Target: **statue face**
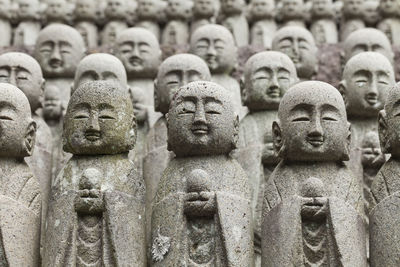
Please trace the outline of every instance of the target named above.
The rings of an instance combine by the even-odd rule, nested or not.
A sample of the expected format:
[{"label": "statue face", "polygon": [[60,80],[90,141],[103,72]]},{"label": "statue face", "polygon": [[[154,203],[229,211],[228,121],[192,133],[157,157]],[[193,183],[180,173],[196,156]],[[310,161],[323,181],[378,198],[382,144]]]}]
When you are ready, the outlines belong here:
[{"label": "statue face", "polygon": [[367,52],[358,55],[354,57],[347,63],[343,74],[344,80],[342,83],[341,87],[344,92],[346,104],[349,115],[365,117],[372,117],[377,116],[378,111],[382,109],[386,101],[389,89],[395,84],[393,68],[388,60],[383,56],[377,53]]},{"label": "statue face", "polygon": [[38,62],[27,54],[19,53],[15,53],[11,52],[0,55],[0,82],[5,83],[9,83],[17,87],[25,94],[28,99],[33,113],[43,104],[41,103],[44,89],[44,81],[42,73]]},{"label": "statue face", "polygon": [[238,128],[238,119],[236,115],[227,91],[215,83],[199,81],[199,82],[190,83],[179,90],[172,103],[168,115],[168,146],[178,157],[183,156],[202,155],[227,154],[233,149],[236,142]]},{"label": "statue face", "polygon": [[76,17],[82,19],[95,20],[96,18],[96,10],[97,12],[96,1],[94,0],[81,0],[76,2],[75,13]]},{"label": "statue face", "polygon": [[213,16],[216,10],[216,8],[214,2],[211,0],[196,0],[194,1],[193,10],[194,14],[200,16],[205,16],[209,17]]},{"label": "statue face", "polygon": [[378,8],[379,2],[370,1],[364,3],[363,13],[364,15],[364,19],[368,26],[369,25],[374,25],[380,20],[380,16]]},{"label": "statue face", "polygon": [[39,7],[40,5],[38,1],[36,0],[19,0],[18,3],[18,8],[17,13],[19,18],[22,19],[37,19],[39,16]]},{"label": "statue face", "polygon": [[363,0],[347,0],[343,1],[343,12],[346,16],[347,17],[351,18],[352,17],[357,17],[362,16],[362,14],[364,2]]},{"label": "statue face", "polygon": [[283,17],[288,18],[297,18],[300,14],[302,17],[304,3],[303,0],[282,0],[282,7],[281,12]]},{"label": "statue face", "polygon": [[[133,148],[135,134],[135,125],[132,105],[126,91],[125,93],[118,83],[114,83],[101,81],[85,83],[73,94],[69,103],[64,122],[64,150],[74,154],[113,154],[126,152]],[[102,90],[102,94],[98,93]]]},{"label": "statue face", "polygon": [[212,74],[223,73],[230,73],[236,65],[237,51],[232,35],[227,29],[222,26],[215,27],[214,25],[205,25],[196,30],[192,35],[191,46],[190,50],[195,54],[202,58],[207,64]]},{"label": "statue face", "polygon": [[278,114],[280,125],[274,123],[273,128],[273,132],[275,140],[275,146],[280,149],[279,153],[282,158],[288,161],[340,161],[345,159],[348,154],[348,150],[350,143],[350,134],[349,125],[347,121],[345,107],[343,100],[339,92],[333,87],[326,83],[313,81],[300,83],[292,87],[285,95],[279,108]]},{"label": "statue face", "polygon": [[142,124],[146,121],[147,117],[146,100],[145,95],[142,89],[141,88],[133,87],[134,88],[130,88],[130,90],[132,101],[135,116],[138,123],[138,124]]},{"label": "statue face", "polygon": [[295,67],[289,58],[284,54],[277,52],[261,52],[250,58],[245,67],[245,85],[243,98],[246,105],[252,110],[261,110],[278,109],[281,99],[288,89],[298,80]]},{"label": "statue face", "polygon": [[188,7],[183,0],[168,0],[168,4],[165,10],[166,13],[168,17],[175,18],[184,18],[188,11]]},{"label": "statue face", "polygon": [[400,12],[399,7],[400,9],[400,4],[398,1],[392,0],[381,0],[379,4],[379,8],[382,14],[388,16],[394,15],[398,15]]},{"label": "statue face", "polygon": [[62,116],[63,110],[62,102],[60,98],[60,90],[56,87],[51,86],[46,88],[44,100],[43,111],[43,117],[44,117],[46,121],[59,121]]},{"label": "statue face", "polygon": [[382,152],[380,147],[379,138],[378,134],[375,132],[368,132],[365,136],[362,143],[362,162],[363,166],[373,166],[374,161],[380,156],[382,155]]},{"label": "statue face", "polygon": [[47,17],[56,18],[64,18],[66,17],[67,7],[67,3],[63,0],[49,0],[51,1],[47,1],[47,6],[46,13]]},{"label": "statue face", "polygon": [[138,1],[137,12],[138,16],[142,17],[143,18],[156,18],[158,14],[159,8],[156,1],[154,0],[140,0]]},{"label": "statue face", "polygon": [[251,3],[251,14],[253,17],[254,18],[260,18],[268,16],[272,16],[273,13],[275,8],[275,4],[274,1],[268,0],[253,0]]},{"label": "statue face", "polygon": [[124,19],[126,15],[127,9],[126,1],[124,0],[107,0],[107,5],[105,9],[105,14],[107,18],[112,19]]},{"label": "statue face", "polygon": [[244,0],[221,0],[221,9],[225,14],[229,14],[242,13],[245,8],[245,4]]},{"label": "statue face", "polygon": [[142,29],[135,28],[136,30],[130,29],[127,30],[126,34],[123,32],[117,40],[116,49],[116,56],[121,60],[125,67],[128,76],[134,78],[154,78],[157,72],[158,67],[161,62],[161,51],[156,37],[149,31]]},{"label": "statue face", "polygon": [[155,109],[165,114],[167,113],[172,99],[179,88],[191,82],[195,81],[204,80],[209,81],[211,77],[209,70],[204,61],[194,55],[184,54],[179,54],[165,60],[160,67],[155,85]]},{"label": "statue face", "polygon": [[322,16],[325,15],[333,15],[334,13],[334,7],[332,1],[333,0],[313,0],[312,9],[313,14]]}]

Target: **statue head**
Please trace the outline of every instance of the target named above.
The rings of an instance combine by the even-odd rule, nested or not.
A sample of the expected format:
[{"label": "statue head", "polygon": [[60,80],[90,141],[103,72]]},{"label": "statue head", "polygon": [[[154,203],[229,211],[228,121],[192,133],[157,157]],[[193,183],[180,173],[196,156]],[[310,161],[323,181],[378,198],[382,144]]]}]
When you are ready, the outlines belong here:
[{"label": "statue head", "polygon": [[190,52],[202,58],[207,64],[212,74],[227,73],[227,74],[231,73],[236,66],[237,62],[237,48],[232,33],[223,26],[214,24],[209,24],[200,27],[194,31],[191,37],[190,44]]},{"label": "statue head", "polygon": [[362,153],[362,163],[364,167],[369,166],[373,167],[375,162],[378,158],[382,156],[382,153],[380,145],[379,136],[377,132],[373,131],[368,131],[365,135],[362,141],[361,147]]},{"label": "statue head", "polygon": [[37,0],[19,0],[17,1],[18,5],[17,14],[19,20],[36,20],[40,19],[40,2]]},{"label": "statue head", "polygon": [[62,21],[66,19],[67,19],[68,13],[68,8],[66,0],[46,0],[47,7],[45,11],[46,18],[48,22],[57,21]]},{"label": "statue head", "polygon": [[115,55],[121,60],[125,67],[128,77],[135,79],[144,78],[152,79],[156,76],[158,67],[161,62],[161,55],[162,55],[157,38],[153,33],[143,28],[135,27],[134,28],[130,28],[123,31],[117,36],[117,40],[115,46]]},{"label": "statue head", "polygon": [[289,89],[282,99],[278,112],[278,120],[273,123],[272,129],[275,149],[281,159],[287,162],[340,162],[349,159],[350,141],[350,125],[347,121],[345,104],[341,95],[337,89],[327,83],[316,81],[300,82]]},{"label": "statue head", "polygon": [[343,16],[347,19],[361,19],[363,16],[363,10],[365,1],[363,0],[343,0],[343,4],[342,11]]},{"label": "statue head", "polygon": [[80,61],[75,72],[74,85],[71,89],[71,94],[82,84],[89,81],[104,80],[119,82],[123,88],[127,88],[127,77],[125,69],[122,63],[119,59],[112,55],[104,53],[96,53],[87,56]]},{"label": "statue head", "polygon": [[389,89],[395,84],[394,71],[392,65],[386,57],[376,52],[363,52],[351,58],[347,63],[344,69],[342,80],[340,84],[339,89],[343,96],[345,101],[347,110],[349,117],[376,117],[379,111],[384,107]]},{"label": "statue head", "polygon": [[372,28],[364,28],[351,33],[344,42],[343,47],[344,53],[343,51],[342,60],[344,64],[353,56],[362,52],[377,52],[382,54],[388,58],[393,63],[394,54],[389,40],[386,35],[382,32],[376,29]]},{"label": "statue head", "polygon": [[5,83],[10,83],[23,91],[30,103],[32,112],[34,112],[42,106],[45,82],[39,63],[32,57],[27,54],[18,52],[8,52],[0,55],[0,82]]},{"label": "statue head", "polygon": [[272,44],[272,49],[284,53],[289,56],[295,65],[299,78],[304,79],[310,79],[317,72],[318,68],[318,49],[315,43],[314,37],[312,35],[307,29],[297,26],[288,26],[280,29],[274,36]]},{"label": "statue head", "polygon": [[58,87],[54,86],[48,86],[45,91],[44,99],[43,112],[43,116],[47,123],[49,121],[53,121],[57,122],[60,121],[60,120],[63,115],[64,107],[62,102],[60,90]]},{"label": "statue head", "polygon": [[168,3],[166,8],[165,9],[166,16],[170,19],[177,19],[184,20],[188,19],[191,13],[191,1],[181,0],[167,0]]},{"label": "statue head", "polygon": [[63,144],[65,151],[77,155],[118,154],[127,152],[133,148],[136,140],[136,124],[132,104],[128,92],[118,83],[107,81],[95,81],[82,84],[74,93],[71,97],[64,120]]},{"label": "statue head", "polygon": [[143,20],[150,19],[157,19],[160,11],[160,1],[158,0],[138,0],[137,10],[136,11],[138,18]]},{"label": "statue head", "polygon": [[275,14],[275,1],[273,0],[252,0],[250,4],[250,11],[249,9],[251,19],[255,21],[263,19],[266,19],[273,18]]},{"label": "statue head", "polygon": [[220,0],[220,9],[224,14],[229,16],[232,15],[241,14],[246,8],[246,4],[245,0]]},{"label": "statue head", "polygon": [[46,27],[40,31],[35,47],[34,56],[38,61],[43,71],[46,78],[73,78],[77,65],[84,55],[86,50],[84,40],[77,30],[69,26],[62,24],[53,24]]},{"label": "statue head", "polygon": [[197,193],[203,192],[207,192],[211,190],[212,186],[212,185],[209,174],[204,170],[202,169],[196,169],[192,170],[187,178],[186,182],[187,184],[187,192],[199,192]]},{"label": "statue head", "polygon": [[335,10],[334,5],[332,0],[313,0],[312,3],[311,14],[312,12],[313,17],[318,17],[322,18],[327,17],[333,18],[335,15]]},{"label": "statue head", "polygon": [[128,7],[127,2],[126,0],[106,0],[107,4],[105,9],[104,11],[107,18],[107,19],[112,20],[122,20],[126,19]]},{"label": "statue head", "polygon": [[23,158],[32,155],[35,143],[36,129],[37,128],[36,124],[31,117],[31,113],[29,101],[22,91],[13,85],[4,83],[0,83],[0,157],[13,158]]},{"label": "statue head", "polygon": [[133,106],[134,112],[138,125],[142,125],[146,122],[148,117],[148,113],[145,93],[144,92],[142,88],[136,87],[130,87],[129,90]]},{"label": "statue head", "polygon": [[167,117],[168,139],[168,149],[174,152],[177,157],[215,155],[220,155],[229,154],[236,146],[238,139],[238,133],[239,121],[238,117],[235,113],[231,97],[229,91],[214,82],[198,81],[187,84],[180,88],[173,98]]},{"label": "statue head", "polygon": [[379,8],[380,14],[384,17],[399,17],[400,15],[400,2],[395,0],[380,0],[379,3]]},{"label": "statue head", "polygon": [[211,75],[206,63],[200,57],[190,54],[177,54],[164,60],[160,66],[158,72],[154,85],[154,96],[155,110],[165,114],[168,112],[172,99],[179,88],[191,82],[202,80],[207,81],[211,81]]},{"label": "statue head", "polygon": [[244,80],[242,88],[242,102],[251,110],[277,110],[281,99],[288,89],[298,81],[296,69],[293,63],[288,56],[280,52],[270,51],[260,52],[250,57],[246,63],[244,71]]},{"label": "statue head", "polygon": [[198,18],[209,18],[214,16],[217,10],[217,7],[215,1],[211,0],[194,0],[193,2],[193,6],[192,11],[194,16]]},{"label": "statue head", "polygon": [[81,20],[96,21],[97,17],[98,6],[98,2],[95,0],[80,0],[76,2],[75,11],[75,16],[77,20]]},{"label": "statue head", "polygon": [[379,11],[378,7],[379,5],[379,1],[366,1],[364,5],[363,12],[363,14],[364,20],[366,24],[371,26],[375,26],[376,24],[380,19]]},{"label": "statue head", "polygon": [[297,20],[301,20],[305,19],[304,13],[305,11],[304,5],[305,7],[305,5],[303,0],[281,0],[281,4],[282,4],[280,11],[281,17],[283,21]]}]

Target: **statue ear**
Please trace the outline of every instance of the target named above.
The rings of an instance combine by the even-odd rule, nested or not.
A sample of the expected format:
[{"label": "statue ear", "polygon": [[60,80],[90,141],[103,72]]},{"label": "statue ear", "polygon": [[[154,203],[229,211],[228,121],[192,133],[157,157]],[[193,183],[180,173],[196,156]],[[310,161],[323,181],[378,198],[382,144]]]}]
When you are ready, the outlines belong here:
[{"label": "statue ear", "polygon": [[339,83],[339,87],[338,90],[342,96],[343,99],[346,107],[347,109],[348,103],[346,96],[347,87],[346,82],[347,81],[343,80]]},{"label": "statue ear", "polygon": [[381,148],[383,153],[386,154],[391,153],[390,150],[390,145],[391,147],[388,129],[387,119],[387,115],[385,110],[381,110],[378,115],[378,131]]},{"label": "statue ear", "polygon": [[232,150],[236,149],[237,147],[238,149],[239,135],[239,127],[240,123],[239,120],[239,116],[237,115],[234,121],[234,129],[232,145]]},{"label": "statue ear", "polygon": [[154,81],[154,109],[156,112],[160,112],[160,98],[158,88],[158,81],[157,77]]},{"label": "statue ear", "polygon": [[26,129],[24,138],[23,147],[24,154],[28,156],[31,156],[33,152],[35,145],[36,134],[37,126],[36,122],[35,122],[32,120]]},{"label": "statue ear", "polygon": [[348,127],[348,133],[345,146],[344,147],[343,155],[342,157],[342,161],[348,161],[350,158],[351,141],[351,123],[347,123]]},{"label": "statue ear", "polygon": [[244,77],[241,77],[239,82],[240,84],[241,95],[242,105],[245,106],[246,106],[246,105],[248,101],[248,93],[245,87]]},{"label": "statue ear", "polygon": [[272,136],[274,148],[277,154],[280,156],[281,152],[282,152],[283,144],[281,129],[279,123],[280,122],[274,121],[272,125]]}]

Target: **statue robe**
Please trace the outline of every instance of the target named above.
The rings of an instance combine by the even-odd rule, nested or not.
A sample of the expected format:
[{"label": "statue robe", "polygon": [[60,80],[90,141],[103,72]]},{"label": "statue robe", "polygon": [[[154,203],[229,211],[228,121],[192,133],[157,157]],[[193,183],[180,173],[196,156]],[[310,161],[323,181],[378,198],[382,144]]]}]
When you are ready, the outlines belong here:
[{"label": "statue robe", "polygon": [[266,49],[271,49],[273,37],[275,33],[277,30],[277,26],[276,22],[272,19],[264,19],[266,20],[261,20],[254,23],[251,28],[251,45],[257,46],[258,47],[262,47]]},{"label": "statue robe", "polygon": [[154,248],[157,237],[162,236],[169,238],[165,248],[168,247],[167,252],[162,255],[163,259],[157,261],[153,259],[150,266],[158,267],[173,266],[198,266],[190,264],[189,251],[192,247],[188,236],[190,231],[187,217],[184,213],[184,200],[186,193],[186,180],[192,170],[197,169],[202,169],[208,172],[211,183],[210,192],[215,192],[216,210],[213,219],[213,223],[216,233],[215,251],[221,251],[214,255],[222,265],[210,265],[221,267],[234,267],[253,266],[253,232],[251,219],[250,196],[250,189],[247,182],[247,178],[243,170],[235,160],[225,155],[211,156],[180,158],[176,158],[171,161],[164,173],[159,185],[155,201],[153,205],[152,222],[152,244]]},{"label": "statue robe", "polygon": [[338,43],[338,32],[335,20],[326,18],[324,19],[319,19],[314,21],[311,25],[310,30],[313,35],[317,45],[328,44],[334,44]]},{"label": "statue robe", "polygon": [[38,21],[31,21],[27,20],[29,21],[24,21],[20,22],[18,26],[15,28],[14,35],[13,45],[16,46],[26,46],[31,47],[35,46],[36,41],[40,31],[42,27],[40,22]]},{"label": "statue robe", "polygon": [[246,17],[242,14],[238,15],[236,15],[228,17],[226,17],[222,23],[223,26],[230,30],[234,38],[237,47],[241,47],[246,46],[249,44],[249,26]]},{"label": "statue robe", "polygon": [[169,46],[184,46],[188,44],[190,35],[190,31],[189,27],[188,22],[179,20],[172,20],[167,23],[162,33],[161,40],[161,44]]},{"label": "statue robe", "polygon": [[102,266],[146,266],[144,201],[145,195],[144,183],[129,159],[127,153],[115,155],[81,156],[74,155],[61,172],[53,184],[52,195],[50,199],[46,231],[46,241],[44,245],[43,266],[77,266],[77,245],[78,215],[73,204],[79,188],[79,181],[84,171],[88,168],[97,168],[104,176],[99,178],[101,187],[104,197],[105,210],[102,214]]},{"label": "statue robe", "polygon": [[366,241],[364,222],[361,215],[363,211],[363,205],[362,188],[347,167],[333,162],[324,162],[312,164],[308,163],[298,163],[286,164],[282,161],[275,169],[266,185],[264,198],[263,211],[262,238],[262,266],[304,266],[305,258],[303,247],[302,224],[300,211],[301,207],[300,189],[303,183],[310,177],[316,177],[323,182],[329,209],[327,220],[329,225],[326,236],[330,241],[329,250],[335,252],[331,260],[336,264],[328,266],[366,266]]}]

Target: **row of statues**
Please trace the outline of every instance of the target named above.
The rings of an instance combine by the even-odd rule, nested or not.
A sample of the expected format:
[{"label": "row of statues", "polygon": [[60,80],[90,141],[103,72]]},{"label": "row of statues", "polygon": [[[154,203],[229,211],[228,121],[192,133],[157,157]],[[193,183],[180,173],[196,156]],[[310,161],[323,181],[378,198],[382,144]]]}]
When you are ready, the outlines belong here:
[{"label": "row of statues", "polygon": [[84,38],[71,26],[55,23],[40,30],[31,56],[18,52],[0,53],[0,146],[0,218],[0,265],[13,266],[350,266],[392,266],[399,265],[398,226],[393,214],[398,214],[396,170],[399,87],[395,82],[394,55],[388,38],[383,32],[372,28],[360,29],[350,34],[343,44],[341,80],[336,88],[326,82],[310,81],[319,73],[318,48],[312,34],[302,26],[285,26],[272,37],[272,51],[263,51],[250,56],[244,65],[239,80],[231,74],[238,68],[238,43],[230,30],[219,24],[206,24],[195,30],[188,41],[189,51],[163,59],[159,41],[152,32],[141,27],[127,28],[117,35],[113,47],[114,55],[96,52],[87,56]]}]

